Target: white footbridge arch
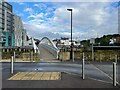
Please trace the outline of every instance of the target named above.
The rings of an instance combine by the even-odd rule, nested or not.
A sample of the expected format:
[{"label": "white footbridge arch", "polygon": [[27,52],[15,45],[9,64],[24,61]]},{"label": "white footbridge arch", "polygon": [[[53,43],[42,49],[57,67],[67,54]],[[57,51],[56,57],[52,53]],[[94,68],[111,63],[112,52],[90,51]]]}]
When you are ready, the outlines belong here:
[{"label": "white footbridge arch", "polygon": [[52,41],[48,38],[47,37],[43,37],[40,41],[38,47],[40,54],[40,59],[58,59],[59,50],[53,42],[54,41]]}]

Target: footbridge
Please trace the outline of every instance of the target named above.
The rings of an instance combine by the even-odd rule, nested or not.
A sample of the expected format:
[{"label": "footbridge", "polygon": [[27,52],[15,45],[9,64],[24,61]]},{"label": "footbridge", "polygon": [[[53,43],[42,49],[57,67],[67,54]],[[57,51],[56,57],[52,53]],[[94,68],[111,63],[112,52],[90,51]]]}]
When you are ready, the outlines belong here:
[{"label": "footbridge", "polygon": [[52,41],[48,38],[47,37],[43,37],[40,41],[38,47],[40,55],[40,59],[42,60],[47,59],[45,60],[50,59],[58,59],[59,50],[53,42],[54,41]]}]

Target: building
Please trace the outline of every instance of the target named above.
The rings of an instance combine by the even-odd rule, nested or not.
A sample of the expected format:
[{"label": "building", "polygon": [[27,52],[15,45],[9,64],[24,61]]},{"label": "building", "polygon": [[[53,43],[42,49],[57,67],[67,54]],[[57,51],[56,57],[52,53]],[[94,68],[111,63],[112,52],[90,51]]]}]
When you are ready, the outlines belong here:
[{"label": "building", "polygon": [[28,30],[24,29],[22,31],[22,46],[26,46],[27,44],[27,31]]},{"label": "building", "polygon": [[117,38],[113,38],[111,39],[110,40],[109,45],[113,45],[117,42],[116,39]]},{"label": "building", "polygon": [[69,39],[70,38],[61,38],[60,42],[62,43],[60,44],[67,45],[71,45],[71,43]]},{"label": "building", "polygon": [[11,5],[3,0],[0,2],[0,35],[3,37],[0,37],[0,44],[1,42],[3,47],[14,46],[20,46],[18,47],[22,46],[25,46],[25,44],[27,40],[27,34],[25,29],[24,29],[22,21],[20,17],[12,13],[12,5]]},{"label": "building", "polygon": [[117,37],[116,38],[116,43],[120,45],[120,36],[119,36]]},{"label": "building", "polygon": [[15,27],[14,34],[15,38],[14,36],[15,40],[14,38],[15,42],[15,46],[22,46],[23,44],[22,45],[23,41],[23,37],[22,39],[23,33],[24,29],[23,31],[23,26],[22,21],[20,17],[14,14],[14,24],[15,22],[14,27]]},{"label": "building", "polygon": [[[61,48],[61,47],[65,46],[69,48],[70,48],[71,45],[71,40],[68,38],[62,38],[61,36],[61,39],[57,39],[53,40],[53,42],[56,46]],[[75,46],[79,46],[80,44],[81,43],[74,40],[73,42],[72,40],[72,42],[74,45]]]},{"label": "building", "polygon": [[27,33],[26,29],[24,29],[22,21],[20,17],[14,14],[14,21],[15,25],[14,23],[15,31],[14,29],[15,41],[15,46],[26,46],[27,38]]},{"label": "building", "polygon": [[2,46],[7,46],[5,47],[10,46],[14,46],[14,16],[12,12],[12,5],[11,5],[3,0],[0,2],[0,30],[2,34],[3,35],[5,36],[1,38]]}]

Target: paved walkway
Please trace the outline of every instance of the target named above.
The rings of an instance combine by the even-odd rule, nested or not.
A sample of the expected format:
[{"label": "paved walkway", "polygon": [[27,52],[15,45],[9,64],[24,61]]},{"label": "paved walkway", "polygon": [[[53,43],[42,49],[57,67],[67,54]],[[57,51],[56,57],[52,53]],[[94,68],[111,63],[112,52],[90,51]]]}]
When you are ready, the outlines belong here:
[{"label": "paved walkway", "polygon": [[45,60],[46,60],[49,59],[47,60],[54,59],[55,59],[54,55],[51,53],[41,45],[39,45],[40,57],[40,59]]},{"label": "paved walkway", "polygon": [[[76,64],[58,63],[16,63],[15,66],[15,70],[14,74],[18,73],[16,72],[20,72],[24,71],[25,72],[29,71],[36,72],[34,71],[38,72],[53,71],[59,71],[60,69],[62,73],[61,78],[61,80],[53,81],[47,81],[41,80],[43,81],[36,80],[32,81],[32,80],[27,81],[29,80],[20,81],[22,80],[16,81],[9,80],[7,79],[14,75],[10,74],[10,65],[9,63],[5,63],[1,66],[3,66],[3,74],[2,72],[3,76],[2,81],[4,89],[5,88],[114,88],[112,84],[112,83],[102,81],[95,79],[97,80],[87,77],[88,76],[100,79],[109,80],[109,78],[108,78],[103,74],[98,71],[95,71],[98,69],[94,69],[94,67],[93,65],[89,65],[85,68],[88,70],[86,73],[87,75],[86,74],[85,79],[84,81],[81,77],[81,74],[80,74],[76,75],[68,74],[64,72],[62,72],[62,70],[64,70],[75,73],[75,72],[79,72],[81,73],[80,71],[81,66]],[[39,69],[37,70],[34,69]],[[57,68],[55,68],[56,66]],[[58,70],[56,69],[58,68]],[[77,71],[76,70],[77,68]],[[87,73],[88,72],[88,75]]]},{"label": "paved walkway", "polygon": [[31,81],[32,80],[27,81],[29,80],[23,80],[25,81],[21,80],[17,81],[7,80],[3,80],[3,88],[117,88],[112,86],[114,85],[110,84],[112,83],[107,83],[94,80],[93,79],[85,78],[85,80],[83,80],[80,76],[72,75],[64,73],[62,73],[62,77],[61,80],[49,81],[44,80],[40,81],[42,80],[39,80],[35,81],[37,80]]}]

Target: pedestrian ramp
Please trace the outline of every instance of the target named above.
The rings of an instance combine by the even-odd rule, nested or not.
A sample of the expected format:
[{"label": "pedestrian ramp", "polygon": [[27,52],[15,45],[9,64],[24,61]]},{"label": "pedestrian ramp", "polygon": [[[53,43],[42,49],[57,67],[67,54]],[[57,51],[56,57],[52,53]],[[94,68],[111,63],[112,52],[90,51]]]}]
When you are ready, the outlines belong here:
[{"label": "pedestrian ramp", "polygon": [[19,72],[17,73],[8,79],[9,80],[61,80],[61,72]]}]

